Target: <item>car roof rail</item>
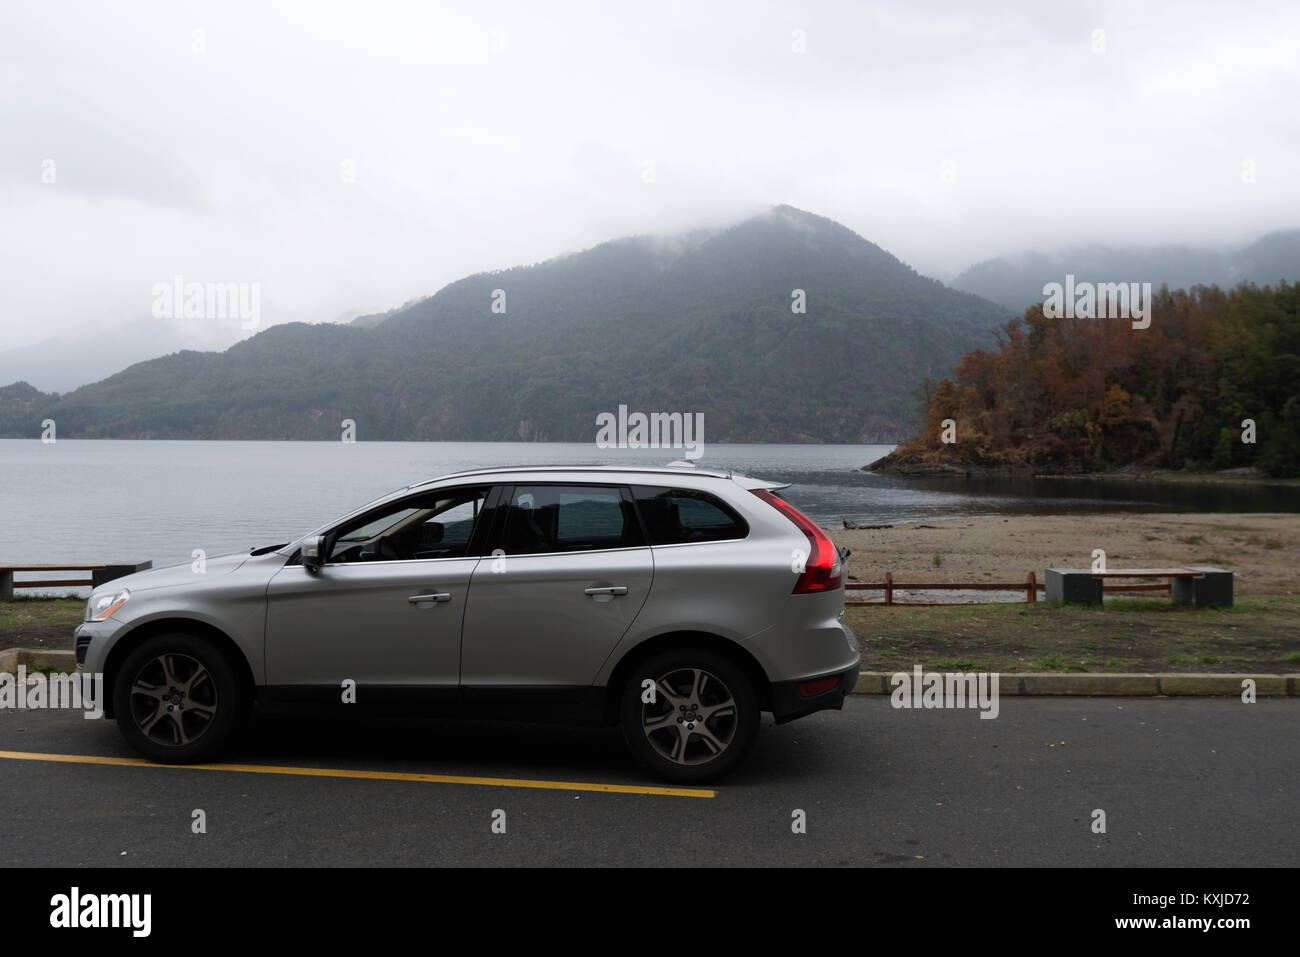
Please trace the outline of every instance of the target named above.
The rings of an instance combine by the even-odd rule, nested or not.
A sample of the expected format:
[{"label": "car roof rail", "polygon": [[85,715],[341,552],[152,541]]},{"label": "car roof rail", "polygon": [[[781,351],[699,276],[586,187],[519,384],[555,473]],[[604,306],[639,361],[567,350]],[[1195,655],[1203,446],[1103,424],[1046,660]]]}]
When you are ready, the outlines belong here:
[{"label": "car roof rail", "polygon": [[[585,465],[544,466],[532,465],[510,465],[460,471],[413,483],[407,488],[415,488],[452,478],[459,478],[515,472],[589,472],[633,474],[682,474],[683,466],[631,466]],[[693,464],[688,466],[698,475],[723,479],[734,477],[732,472],[699,469]]]}]

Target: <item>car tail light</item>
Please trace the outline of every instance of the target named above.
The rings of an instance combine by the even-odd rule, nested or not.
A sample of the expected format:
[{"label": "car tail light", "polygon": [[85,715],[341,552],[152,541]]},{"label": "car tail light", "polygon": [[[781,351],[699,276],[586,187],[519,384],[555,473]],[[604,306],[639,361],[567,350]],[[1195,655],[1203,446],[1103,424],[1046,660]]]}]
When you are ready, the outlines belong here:
[{"label": "car tail light", "polygon": [[840,684],[840,676],[836,675],[814,681],[798,684],[798,692],[801,697],[813,697],[833,690]]},{"label": "car tail light", "polygon": [[754,494],[779,511],[803,532],[809,542],[809,552],[804,565],[804,570],[795,583],[792,594],[820,593],[839,589],[841,585],[841,568],[839,552],[826,534],[816,524],[787,502],[766,490],[752,490]]}]

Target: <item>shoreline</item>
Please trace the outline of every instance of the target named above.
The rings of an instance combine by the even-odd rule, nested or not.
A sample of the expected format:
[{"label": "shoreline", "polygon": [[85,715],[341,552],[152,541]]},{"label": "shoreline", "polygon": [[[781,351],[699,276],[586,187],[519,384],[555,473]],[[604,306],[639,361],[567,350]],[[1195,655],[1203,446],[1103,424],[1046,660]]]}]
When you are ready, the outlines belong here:
[{"label": "shoreline", "polygon": [[957,480],[994,478],[1062,480],[1077,480],[1145,483],[1154,484],[1239,485],[1277,487],[1300,487],[1300,478],[1272,477],[1252,469],[1235,469],[1218,472],[1141,468],[1125,468],[1112,471],[1082,471],[1078,472],[1038,471],[1030,468],[1007,466],[994,467],[973,465],[969,466],[934,463],[893,463],[875,469],[881,459],[861,467],[861,471],[871,474],[907,478],[951,478]]},{"label": "shoreline", "polygon": [[1093,549],[1104,549],[1110,568],[1212,565],[1236,572],[1236,594],[1300,594],[1300,513],[1103,512],[1082,514],[985,516],[914,521],[876,529],[826,529],[834,544],[852,549],[846,569],[851,581],[880,581],[887,570],[900,582],[946,581],[950,582],[1023,581],[1030,570],[1042,581],[1046,567],[1090,568]]}]

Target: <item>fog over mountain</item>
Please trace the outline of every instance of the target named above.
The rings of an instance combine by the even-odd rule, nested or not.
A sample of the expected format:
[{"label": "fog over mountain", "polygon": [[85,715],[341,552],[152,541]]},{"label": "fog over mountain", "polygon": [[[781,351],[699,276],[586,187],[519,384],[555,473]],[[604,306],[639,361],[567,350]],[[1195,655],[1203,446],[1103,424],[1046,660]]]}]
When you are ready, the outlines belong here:
[{"label": "fog over mountain", "polygon": [[1018,312],[1035,302],[1043,302],[1043,286],[1050,282],[1062,282],[1068,273],[1085,282],[1151,282],[1154,290],[1165,284],[1172,289],[1188,289],[1197,285],[1215,285],[1226,289],[1245,281],[1261,286],[1300,280],[1300,230],[1272,232],[1251,243],[1239,247],[1133,246],[1093,244],[1046,251],[1031,251],[985,260],[969,267],[949,282],[951,286],[989,299]]},{"label": "fog over mountain", "polygon": [[[1150,281],[1157,290],[1164,283],[1172,289],[1189,289],[1197,285],[1216,285],[1226,289],[1244,281],[1265,285],[1300,279],[1300,230],[1273,232],[1253,242],[1238,247],[1193,247],[1170,245],[1129,247],[1095,244],[1003,255],[973,264],[947,283],[951,288],[981,296],[1019,315],[1025,307],[1043,299],[1042,287],[1049,282],[1060,282],[1070,272],[1080,281]],[[0,350],[0,383],[24,381],[45,392],[66,392],[107,377],[135,363],[182,351],[219,352],[257,332],[242,328],[238,319],[155,319],[149,317],[79,336],[56,336],[33,345]],[[635,241],[669,264],[719,233],[720,229],[698,229],[679,234],[639,236]],[[379,314],[354,309],[327,320],[370,329],[400,313],[406,313],[431,297],[421,297]]]},{"label": "fog over mountain", "polygon": [[[0,3],[0,100],[6,149],[0,150],[4,227],[0,229],[0,350],[56,340],[69,350],[99,331],[148,317],[151,286],[180,273],[193,281],[259,283],[263,324],[325,321],[354,309],[376,314],[480,271],[528,263],[636,233],[670,234],[743,219],[776,201],[826,213],[927,275],[946,279],[992,255],[1068,245],[1238,247],[1300,223],[1300,114],[1285,105],[1300,101],[1300,5],[1270,3],[1099,3],[974,5],[951,0],[755,4],[741,0],[694,4],[380,3],[376,11],[296,0],[274,3]],[[51,390],[112,370],[86,372],[35,385]],[[162,340],[156,353],[211,344]],[[1016,290],[1006,303],[1021,311],[1029,300]]]},{"label": "fog over mountain", "polygon": [[64,392],[104,378],[132,364],[182,350],[219,351],[252,334],[253,330],[241,330],[238,320],[161,320],[148,318],[128,322],[106,330],[79,335],[61,334],[32,345],[0,350],[0,384],[23,380],[44,391]]}]

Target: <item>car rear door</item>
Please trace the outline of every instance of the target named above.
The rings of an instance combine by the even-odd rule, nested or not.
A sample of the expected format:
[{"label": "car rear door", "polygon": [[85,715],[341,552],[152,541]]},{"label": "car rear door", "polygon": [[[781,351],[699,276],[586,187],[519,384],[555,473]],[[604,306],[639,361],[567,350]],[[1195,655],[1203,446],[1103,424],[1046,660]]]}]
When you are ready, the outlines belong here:
[{"label": "car rear door", "polygon": [[651,590],[654,563],[627,488],[609,484],[529,483],[507,488],[498,508],[490,542],[491,552],[474,570],[462,633],[461,686],[470,690],[557,690],[591,687],[601,666],[632,624]]}]

